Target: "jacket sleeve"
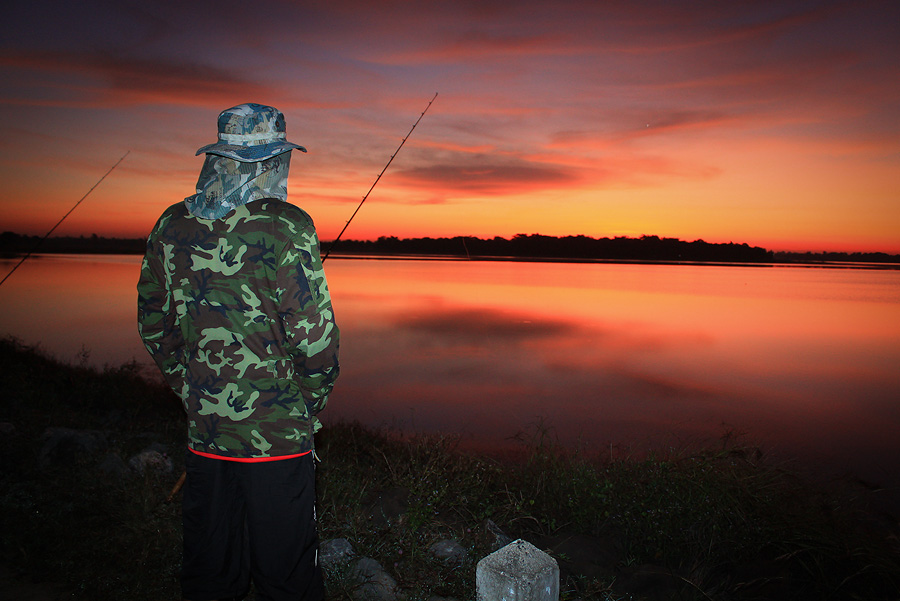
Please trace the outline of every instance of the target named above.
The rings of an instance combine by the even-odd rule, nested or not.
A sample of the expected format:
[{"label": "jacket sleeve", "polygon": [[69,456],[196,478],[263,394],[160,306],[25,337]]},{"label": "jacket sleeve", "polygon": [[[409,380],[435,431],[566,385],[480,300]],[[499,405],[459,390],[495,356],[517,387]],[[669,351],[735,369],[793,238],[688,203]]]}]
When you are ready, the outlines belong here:
[{"label": "jacket sleeve", "polygon": [[277,273],[279,296],[279,311],[286,338],[287,351],[293,362],[295,377],[300,385],[307,410],[312,417],[324,409],[339,372],[339,330],[335,322],[330,295],[320,255],[318,238],[313,225],[310,221],[306,226],[292,233],[279,260]]},{"label": "jacket sleeve", "polygon": [[170,260],[174,247],[158,241],[157,236],[166,221],[163,216],[148,239],[147,248],[142,264],[138,288],[138,329],[143,343],[172,389],[184,399],[185,374],[184,351],[185,345],[178,321],[171,279]]}]

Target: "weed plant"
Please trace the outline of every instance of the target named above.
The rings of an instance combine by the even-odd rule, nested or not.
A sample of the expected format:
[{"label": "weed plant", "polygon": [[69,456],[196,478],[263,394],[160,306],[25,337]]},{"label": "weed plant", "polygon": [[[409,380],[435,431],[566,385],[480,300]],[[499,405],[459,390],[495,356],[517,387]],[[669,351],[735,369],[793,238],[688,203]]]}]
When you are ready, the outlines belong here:
[{"label": "weed plant", "polygon": [[[550,552],[561,564],[563,599],[630,599],[655,598],[712,600],[789,599],[898,599],[900,572],[896,518],[871,513],[863,502],[872,491],[821,489],[753,449],[731,442],[701,451],[671,450],[642,458],[615,460],[561,447],[540,427],[523,439],[522,456],[514,460],[466,454],[453,437],[410,436],[347,423],[327,426],[317,437],[318,518],[320,539],[347,538],[359,557],[373,557],[394,577],[408,601],[441,597],[474,600],[475,564],[498,545],[498,533],[523,538]],[[183,467],[184,431],[180,403],[164,386],[142,378],[135,364],[101,370],[58,362],[12,339],[0,341],[0,385],[2,389],[0,497],[0,561],[19,578],[59,582],[78,599],[179,599],[180,507],[164,501]],[[49,464],[40,457],[42,435],[49,426],[101,431],[108,442],[103,452]],[[102,469],[102,461],[112,456],[126,459],[152,442],[166,446],[174,466],[171,474],[138,476]],[[356,588],[345,566],[328,571],[328,599],[353,599]],[[446,538],[459,542],[469,554],[462,563],[445,563],[428,553],[429,546]],[[635,575],[654,570],[669,575],[668,585],[645,594],[633,585]],[[579,549],[560,551],[562,540],[603,541],[605,552],[579,557]]]}]

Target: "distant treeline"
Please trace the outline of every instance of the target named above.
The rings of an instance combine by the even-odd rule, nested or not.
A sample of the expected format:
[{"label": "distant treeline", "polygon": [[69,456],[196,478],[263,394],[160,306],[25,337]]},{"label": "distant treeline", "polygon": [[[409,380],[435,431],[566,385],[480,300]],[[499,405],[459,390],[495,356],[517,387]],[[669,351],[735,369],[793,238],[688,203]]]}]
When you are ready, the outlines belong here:
[{"label": "distant treeline", "polygon": [[82,254],[144,254],[146,246],[146,239],[134,238],[107,238],[96,235],[73,237],[69,236],[51,237],[42,241],[42,236],[26,236],[7,231],[0,234],[0,253],[7,254],[18,254],[30,252],[47,253]]},{"label": "distant treeline", "polygon": [[[581,235],[560,237],[518,234],[510,239],[498,237],[487,239],[471,237],[401,239],[396,237],[381,237],[373,241],[341,240],[335,247],[335,252],[341,254],[423,255],[480,258],[542,258],[580,260],[694,261],[701,262],[797,262],[810,263],[821,262],[900,263],[900,256],[883,253],[800,252],[773,252],[760,247],[752,247],[744,243],[709,243],[702,240],[688,242],[673,238],[661,238],[657,236],[594,238]],[[331,242],[323,242],[323,252],[329,250]]]},{"label": "distant treeline", "polygon": [[851,253],[837,252],[821,252],[817,253],[809,252],[774,252],[774,262],[791,263],[841,262],[864,263],[900,263],[900,255],[894,255],[878,252],[855,252]]},{"label": "distant treeline", "polygon": [[[454,256],[478,258],[484,257],[543,258],[585,260],[690,261],[707,262],[796,262],[813,263],[817,262],[900,263],[900,256],[883,253],[791,252],[775,252],[745,244],[725,243],[709,243],[702,240],[688,242],[677,239],[654,236],[602,238],[598,239],[580,235],[561,237],[519,234],[510,239],[498,237],[483,239],[471,237],[399,239],[395,237],[381,237],[374,241],[341,240],[334,249],[337,254],[409,254]],[[323,243],[323,250],[327,250],[330,243]]]},{"label": "distant treeline", "polygon": [[[494,258],[576,260],[610,260],[766,263],[777,262],[825,262],[900,263],[900,256],[883,253],[775,252],[745,244],[726,243],[710,243],[700,240],[691,242],[655,236],[600,238],[581,236],[560,237],[518,234],[509,239],[498,237],[486,239],[459,236],[450,238],[411,238],[381,237],[374,241],[342,240],[334,247],[335,254],[382,255],[415,255],[472,258]],[[5,232],[0,235],[0,254],[19,254],[31,251],[50,253],[105,254],[143,254],[146,242],[141,238],[106,238],[95,235],[74,237],[52,237],[42,242],[40,237]],[[332,241],[322,241],[322,251],[329,251]]]},{"label": "distant treeline", "polygon": [[534,234],[530,235],[519,234],[509,239],[498,237],[487,239],[469,237],[401,239],[394,237],[381,237],[374,241],[341,240],[335,248],[338,253],[437,255],[466,257],[539,258],[585,260],[702,261],[723,262],[769,262],[773,260],[772,252],[745,244],[712,244],[702,241],[686,242],[676,239],[653,236],[604,238],[597,239],[585,236],[573,236],[557,237]]}]

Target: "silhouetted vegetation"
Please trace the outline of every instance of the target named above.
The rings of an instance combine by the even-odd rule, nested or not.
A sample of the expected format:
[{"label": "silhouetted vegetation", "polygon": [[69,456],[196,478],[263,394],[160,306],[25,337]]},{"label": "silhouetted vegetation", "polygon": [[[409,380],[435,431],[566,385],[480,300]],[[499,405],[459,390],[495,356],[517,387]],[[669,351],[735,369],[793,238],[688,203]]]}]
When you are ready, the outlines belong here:
[{"label": "silhouetted vegetation", "polygon": [[714,244],[699,240],[688,242],[672,238],[661,238],[657,236],[602,238],[597,239],[581,235],[560,237],[518,234],[510,239],[496,237],[489,239],[470,237],[401,239],[394,237],[381,237],[374,241],[340,241],[335,249],[339,253],[433,255],[478,258],[548,259],[563,260],[691,261],[720,262],[771,262],[773,257],[771,252],[759,247],[751,247],[746,244]]},{"label": "silhouetted vegetation", "polygon": [[809,252],[778,252],[774,253],[774,262],[783,263],[808,263],[831,262],[868,263],[900,263],[900,255],[892,255],[880,252],[855,252],[851,253],[837,252],[821,252],[817,253]]},{"label": "silhouetted vegetation", "polygon": [[[710,243],[700,240],[688,242],[677,239],[646,235],[639,237],[594,238],[582,235],[558,237],[535,234],[518,234],[509,239],[498,237],[484,239],[475,237],[412,238],[380,237],[375,240],[341,240],[334,247],[335,254],[369,256],[425,256],[490,260],[618,261],[747,263],[868,263],[881,264],[900,263],[900,256],[883,253],[803,252],[775,252],[743,243]],[[96,235],[73,237],[53,237],[43,241],[39,236],[27,236],[5,231],[0,236],[0,254],[11,255],[29,252],[87,254],[144,254],[145,240],[141,238],[107,238]],[[333,241],[322,241],[323,253],[331,249]]]},{"label": "silhouetted vegetation", "polygon": [[[879,493],[849,480],[826,490],[767,458],[758,448],[739,445],[729,436],[705,451],[663,450],[645,458],[611,457],[602,449],[567,450],[543,427],[521,435],[521,457],[504,459],[463,453],[454,437],[420,437],[331,422],[316,438],[322,462],[317,469],[319,532],[322,540],[346,538],[360,557],[372,557],[394,577],[406,600],[436,598],[473,599],[476,562],[504,541],[520,536],[555,556],[561,567],[561,598],[606,601],[612,599],[710,601],[865,599],[870,601],[896,599],[900,578],[897,517],[874,509]],[[0,563],[19,579],[57,582],[76,599],[177,599],[180,556],[180,505],[165,501],[183,467],[184,419],[179,400],[162,383],[143,379],[135,363],[102,370],[63,364],[13,339],[0,339],[0,409],[0,453]],[[339,570],[327,573],[328,601],[354,601],[357,583]],[[428,554],[432,543],[454,539],[466,551],[459,563],[445,563]],[[141,472],[134,459],[150,451],[162,462]]]},{"label": "silhouetted vegetation", "polygon": [[70,254],[144,254],[146,246],[145,238],[107,238],[96,235],[75,237],[71,236],[50,237],[45,240],[40,236],[32,236],[22,235],[7,231],[0,234],[0,254],[8,255],[32,252]]}]

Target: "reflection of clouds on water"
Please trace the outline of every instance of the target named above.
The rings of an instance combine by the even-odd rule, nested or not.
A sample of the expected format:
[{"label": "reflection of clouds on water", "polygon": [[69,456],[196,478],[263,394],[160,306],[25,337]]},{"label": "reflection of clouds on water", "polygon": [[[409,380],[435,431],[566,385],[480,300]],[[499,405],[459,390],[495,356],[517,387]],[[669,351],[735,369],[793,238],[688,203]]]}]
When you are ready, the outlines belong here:
[{"label": "reflection of clouds on water", "polygon": [[[540,423],[564,442],[597,448],[620,444],[640,448],[714,440],[730,427],[790,456],[797,454],[897,479],[900,382],[900,271],[769,269],[734,267],[337,260],[329,264],[329,281],[342,334],[342,373],[323,418],[326,424],[342,419],[402,428],[406,431],[459,434],[472,445],[512,444],[507,439]],[[118,364],[133,357],[149,363],[135,328],[135,294],[140,257],[42,257],[28,262],[0,289],[0,330],[41,346],[65,360],[78,360],[82,348],[91,349],[90,364]]]},{"label": "reflection of clouds on water", "polygon": [[562,438],[606,444],[611,440],[644,439],[649,431],[670,431],[673,418],[684,420],[684,410],[702,399],[703,406],[715,407],[718,390],[686,377],[670,377],[641,372],[634,364],[661,352],[693,344],[711,344],[709,338],[697,335],[672,336],[638,327],[581,324],[577,320],[551,317],[484,306],[454,307],[435,299],[417,299],[410,308],[384,316],[368,335],[358,331],[341,352],[346,369],[339,395],[355,405],[361,398],[364,411],[396,426],[398,418],[410,429],[457,432],[498,443],[538,421],[550,425]]},{"label": "reflection of clouds on water", "polygon": [[452,341],[458,340],[465,343],[486,343],[490,341],[498,341],[505,342],[565,335],[577,329],[576,324],[568,320],[543,318],[535,319],[531,316],[493,309],[488,307],[478,308],[472,307],[441,310],[404,312],[394,318],[394,325],[399,328],[441,337],[445,340]]}]

